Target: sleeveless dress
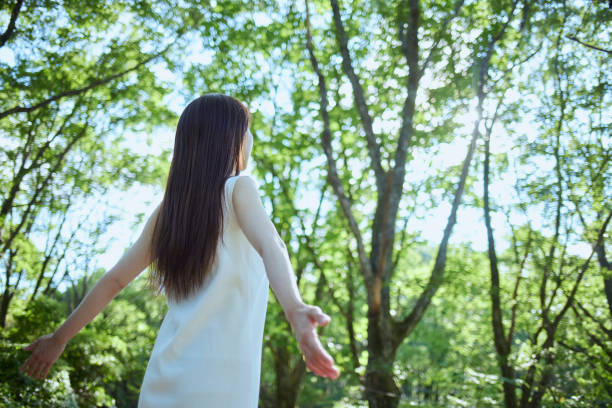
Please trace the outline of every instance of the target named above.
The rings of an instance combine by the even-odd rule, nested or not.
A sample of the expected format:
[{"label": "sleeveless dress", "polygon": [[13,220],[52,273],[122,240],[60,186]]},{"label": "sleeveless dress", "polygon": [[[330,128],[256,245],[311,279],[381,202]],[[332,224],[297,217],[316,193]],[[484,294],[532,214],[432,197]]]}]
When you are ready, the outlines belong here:
[{"label": "sleeveless dress", "polygon": [[247,239],[237,222],[232,203],[232,195],[234,184],[239,177],[251,177],[245,174],[228,178],[224,186],[225,202],[223,242],[219,240],[217,251],[217,259],[203,286],[189,298],[176,303],[168,299],[168,311],[162,322],[144,375],[138,402],[138,408],[218,408],[256,408],[258,404],[260,383],[263,332],[268,301],[269,283],[262,259]]}]

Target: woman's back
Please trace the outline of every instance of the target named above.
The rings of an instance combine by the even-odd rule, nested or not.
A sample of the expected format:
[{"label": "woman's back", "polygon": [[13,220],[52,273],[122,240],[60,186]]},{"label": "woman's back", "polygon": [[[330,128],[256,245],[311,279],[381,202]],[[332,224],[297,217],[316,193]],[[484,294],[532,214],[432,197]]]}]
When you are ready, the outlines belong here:
[{"label": "woman's back", "polygon": [[161,325],[144,377],[139,400],[138,408],[153,407],[257,407],[261,367],[262,342],[269,290],[269,283],[262,258],[248,240],[239,225],[232,203],[232,195],[235,183],[243,175],[227,178],[224,188],[225,199],[223,235],[217,246],[217,256],[211,273],[197,292],[187,299],[177,302],[168,300],[168,312]]}]

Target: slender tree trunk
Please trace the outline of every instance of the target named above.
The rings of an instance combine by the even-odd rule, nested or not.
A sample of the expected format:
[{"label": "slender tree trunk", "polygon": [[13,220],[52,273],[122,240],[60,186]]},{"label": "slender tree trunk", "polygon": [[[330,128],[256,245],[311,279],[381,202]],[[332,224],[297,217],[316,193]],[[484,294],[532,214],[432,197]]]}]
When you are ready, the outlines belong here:
[{"label": "slender tree trunk", "polygon": [[598,261],[602,269],[602,273],[604,284],[604,291],[608,305],[611,319],[612,317],[612,267],[611,263],[607,260],[605,249],[605,241],[602,241],[598,246],[597,244],[596,250]]},{"label": "slender tree trunk", "polygon": [[6,318],[8,311],[9,304],[12,298],[13,294],[13,292],[11,292],[9,287],[5,285],[5,289],[3,293],[2,300],[0,304],[0,327],[5,328],[6,322]]},{"label": "slender tree trunk", "polygon": [[509,361],[509,357],[511,350],[512,338],[506,338],[502,314],[500,295],[500,279],[494,239],[490,215],[490,208],[488,188],[490,181],[490,131],[489,129],[485,142],[484,181],[484,216],[487,233],[489,264],[490,262],[491,284],[490,294],[492,307],[492,323],[494,342],[497,353],[498,363],[500,367],[502,375],[502,383],[504,394],[504,399],[506,408],[515,408],[517,404],[514,369]]},{"label": "slender tree trunk", "polygon": [[365,378],[365,396],[369,403],[369,408],[394,408],[398,406],[401,394],[401,392],[395,382],[393,372],[393,365],[395,358],[395,353],[390,347],[386,346],[380,328],[383,318],[380,313],[369,315],[368,324],[368,359]]},{"label": "slender tree trunk", "polygon": [[299,394],[300,388],[305,372],[305,365],[300,355],[298,361],[294,364],[292,364],[295,359],[292,353],[291,356],[286,347],[282,344],[278,347],[273,348],[275,373],[276,377],[276,387],[274,407],[285,408],[293,408],[297,406],[297,399]]},{"label": "slender tree trunk", "polygon": [[8,260],[6,264],[5,279],[5,285],[0,305],[0,327],[4,328],[6,323],[6,317],[8,313],[8,308],[14,292],[11,288],[10,283],[10,278],[12,274],[13,268],[13,258],[16,252],[15,250],[10,249],[8,252]]}]

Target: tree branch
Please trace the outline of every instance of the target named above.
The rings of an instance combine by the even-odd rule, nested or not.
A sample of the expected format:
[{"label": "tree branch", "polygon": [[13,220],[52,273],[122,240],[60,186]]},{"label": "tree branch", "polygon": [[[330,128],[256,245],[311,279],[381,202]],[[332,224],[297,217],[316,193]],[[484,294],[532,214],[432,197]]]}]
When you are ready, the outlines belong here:
[{"label": "tree branch", "polygon": [[328,104],[327,91],[324,77],[320,69],[316,58],[313,49],[309,17],[308,0],[306,0],[306,13],[307,47],[311,64],[318,78],[318,84],[320,96],[320,113],[323,120],[324,128],[321,134],[321,140],[328,164],[328,180],[339,200],[342,209],[357,243],[360,268],[366,283],[371,282],[373,275],[367,256],[361,233],[351,208],[351,205],[338,174],[337,169],[336,162],[333,156],[331,145],[331,136],[329,114],[327,108]]},{"label": "tree branch", "polygon": [[[336,35],[339,45],[342,57],[342,66],[351,84],[353,91],[356,106],[362,122],[366,136],[368,150],[378,186],[380,187],[384,178],[384,171],[382,167],[381,160],[380,148],[373,130],[372,121],[368,108],[364,92],[357,75],[354,70],[351,57],[348,48],[348,40],[341,18],[337,0],[331,0],[331,4],[333,12],[333,18],[336,29]],[[310,28],[308,28],[309,35],[310,37]],[[379,191],[383,190],[379,187]]]},{"label": "tree branch", "polygon": [[129,73],[138,69],[152,60],[162,55],[170,48],[171,44],[165,47],[165,49],[158,53],[152,55],[136,64],[132,67],[117,73],[101,79],[93,81],[84,87],[68,90],[50,97],[28,107],[22,106],[16,106],[7,110],[0,112],[0,119],[15,113],[31,112],[35,110],[48,105],[53,102],[69,96],[79,95],[101,85],[108,83]]},{"label": "tree branch", "polygon": [[9,39],[12,35],[14,31],[16,21],[20,12],[23,2],[23,0],[18,0],[12,10],[10,20],[6,29],[0,36],[0,47],[4,46]]},{"label": "tree branch", "polygon": [[580,40],[574,36],[568,35],[566,35],[567,38],[572,40],[584,46],[595,50],[604,52],[608,54],[612,54],[612,50],[609,50],[592,45],[584,42]]}]

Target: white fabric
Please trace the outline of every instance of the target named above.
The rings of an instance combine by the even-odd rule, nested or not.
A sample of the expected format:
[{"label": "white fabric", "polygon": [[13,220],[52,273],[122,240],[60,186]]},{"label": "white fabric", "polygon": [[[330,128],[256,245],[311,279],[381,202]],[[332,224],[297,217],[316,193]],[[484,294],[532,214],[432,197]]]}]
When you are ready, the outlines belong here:
[{"label": "white fabric", "polygon": [[168,300],[168,311],[160,327],[145,373],[138,401],[138,408],[168,408],[173,407],[192,408],[257,408],[260,382],[263,332],[268,301],[269,283],[262,259],[247,239],[237,222],[232,203],[232,195],[234,184],[239,177],[251,177],[247,175],[231,176],[225,184],[226,209],[224,223],[223,243],[219,241],[218,256],[213,268],[213,273],[196,294],[186,300],[176,303]]}]

